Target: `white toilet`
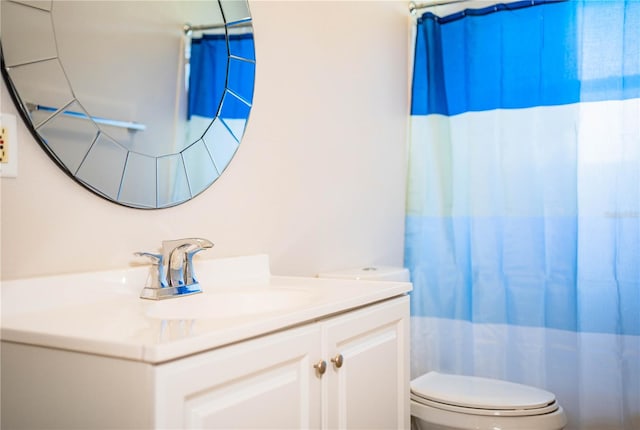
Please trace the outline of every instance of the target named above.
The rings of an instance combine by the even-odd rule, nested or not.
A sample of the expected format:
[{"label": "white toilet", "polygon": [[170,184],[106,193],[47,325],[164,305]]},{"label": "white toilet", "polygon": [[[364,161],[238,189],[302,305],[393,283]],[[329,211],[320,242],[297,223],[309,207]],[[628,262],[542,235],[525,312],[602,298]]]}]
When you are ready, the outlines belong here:
[{"label": "white toilet", "polygon": [[553,393],[530,386],[494,379],[429,372],[411,381],[411,410],[412,430],[561,430],[567,425],[566,414],[557,402]]},{"label": "white toilet", "polygon": [[[494,379],[429,372],[411,381],[411,430],[561,430],[567,425],[566,414],[557,402],[553,393],[533,387]],[[405,268],[382,266],[321,273],[317,277],[368,280],[409,282],[409,271]]]}]

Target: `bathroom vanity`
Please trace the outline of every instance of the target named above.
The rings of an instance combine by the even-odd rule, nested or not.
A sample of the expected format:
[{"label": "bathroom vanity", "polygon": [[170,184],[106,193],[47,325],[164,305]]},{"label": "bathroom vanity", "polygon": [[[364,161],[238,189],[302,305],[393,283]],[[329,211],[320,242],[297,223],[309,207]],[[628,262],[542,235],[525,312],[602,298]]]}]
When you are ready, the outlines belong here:
[{"label": "bathroom vanity", "polygon": [[328,428],[409,428],[409,419],[409,283],[271,276],[266,256],[197,261],[202,294],[160,301],[141,300],[138,296],[149,269],[145,268],[5,282],[2,286],[2,428],[130,428],[134,429],[171,428]]}]

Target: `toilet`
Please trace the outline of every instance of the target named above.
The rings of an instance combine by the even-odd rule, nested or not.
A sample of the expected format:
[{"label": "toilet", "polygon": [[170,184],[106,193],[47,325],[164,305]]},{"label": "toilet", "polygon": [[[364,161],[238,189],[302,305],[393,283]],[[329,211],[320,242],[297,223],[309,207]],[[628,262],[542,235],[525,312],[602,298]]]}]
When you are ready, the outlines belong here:
[{"label": "toilet", "polygon": [[[448,374],[431,371],[411,381],[410,404],[412,430],[563,430],[567,424],[566,414],[563,409],[557,402],[553,393],[537,388],[496,379]],[[317,274],[322,278],[333,278],[406,282],[410,281],[409,271],[405,268],[385,266],[341,270]]]},{"label": "toilet", "polygon": [[557,402],[553,393],[534,387],[495,379],[448,374],[436,372],[429,372],[411,381],[411,430],[561,430],[567,425],[566,413]]}]

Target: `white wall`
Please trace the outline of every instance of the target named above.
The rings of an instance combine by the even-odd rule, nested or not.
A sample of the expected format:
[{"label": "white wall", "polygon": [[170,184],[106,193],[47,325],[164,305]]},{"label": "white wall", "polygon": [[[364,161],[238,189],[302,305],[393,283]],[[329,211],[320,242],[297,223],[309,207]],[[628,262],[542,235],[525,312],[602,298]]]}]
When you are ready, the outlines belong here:
[{"label": "white wall", "polygon": [[[19,170],[17,179],[2,178],[0,191],[1,201],[2,279],[124,267],[139,260],[131,254],[139,250],[156,250],[163,239],[194,236],[210,238],[217,246],[199,255],[201,259],[261,253],[269,253],[274,274],[312,275],[316,272],[368,264],[403,264],[406,129],[408,118],[408,44],[409,18],[406,1],[255,1],[250,2],[256,38],[257,72],[254,106],[243,143],[224,175],[199,197],[178,207],[151,211],[137,210],[115,205],[90,193],[67,177],[38,146],[23,124],[19,121]],[[3,82],[1,111],[16,113]]]}]

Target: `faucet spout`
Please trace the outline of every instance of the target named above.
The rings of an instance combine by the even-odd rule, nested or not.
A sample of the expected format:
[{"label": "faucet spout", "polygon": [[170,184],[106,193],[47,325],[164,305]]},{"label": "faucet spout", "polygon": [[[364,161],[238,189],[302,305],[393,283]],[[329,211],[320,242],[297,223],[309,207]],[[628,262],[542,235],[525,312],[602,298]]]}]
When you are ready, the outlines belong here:
[{"label": "faucet spout", "polygon": [[168,280],[169,286],[175,287],[192,285],[198,283],[195,279],[192,258],[198,252],[213,247],[213,243],[206,239],[196,238],[181,239],[166,241],[163,242],[163,250],[168,256]]}]

